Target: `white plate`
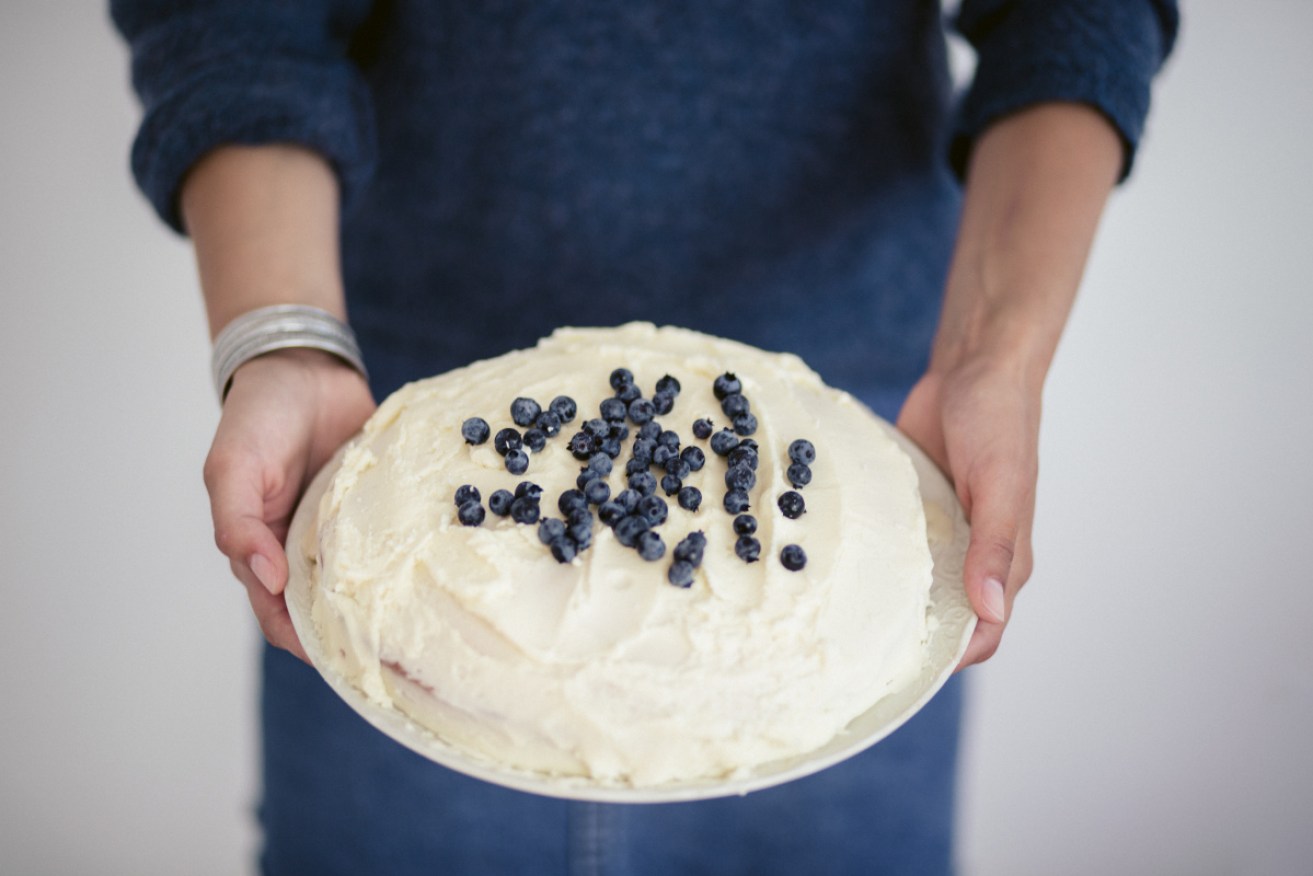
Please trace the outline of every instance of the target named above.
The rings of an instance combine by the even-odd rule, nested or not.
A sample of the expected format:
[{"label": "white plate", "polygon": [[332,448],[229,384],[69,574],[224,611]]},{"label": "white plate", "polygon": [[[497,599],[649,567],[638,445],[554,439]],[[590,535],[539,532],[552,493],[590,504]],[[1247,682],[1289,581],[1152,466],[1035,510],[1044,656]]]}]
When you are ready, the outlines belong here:
[{"label": "white plate", "polygon": [[901,433],[889,427],[896,440],[907,450],[918,473],[926,513],[929,545],[933,561],[933,576],[928,613],[932,622],[921,675],[912,683],[886,697],[851,722],[843,733],[809,754],[765,764],[743,777],[641,788],[594,784],[585,779],[546,776],[503,767],[450,745],[397,710],[373,703],[332,669],[311,620],[311,587],[308,561],[295,545],[299,544],[336,465],[336,458],[316,477],[298,507],[288,535],[290,575],[286,596],[292,622],[311,662],[336,693],[371,725],[401,744],[427,758],[466,775],[522,791],[567,799],[606,802],[649,803],[688,801],[749,793],[809,775],[845,760],[886,737],[920,710],[949,678],[965,650],[977,620],[963,589],[963,563],[969,538],[968,524],[951,485],[926,455]]}]

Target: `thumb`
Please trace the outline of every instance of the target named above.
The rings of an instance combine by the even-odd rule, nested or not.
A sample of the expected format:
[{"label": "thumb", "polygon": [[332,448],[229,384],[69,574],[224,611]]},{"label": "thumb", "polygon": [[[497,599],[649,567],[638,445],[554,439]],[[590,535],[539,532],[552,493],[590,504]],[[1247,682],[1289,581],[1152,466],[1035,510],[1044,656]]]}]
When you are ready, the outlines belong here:
[{"label": "thumb", "polygon": [[970,498],[971,534],[964,566],[965,587],[973,608],[980,619],[986,622],[1000,624],[1006,622],[1007,608],[1006,590],[1016,553],[1026,502],[1026,491],[1019,478],[996,470],[972,488]]},{"label": "thumb", "polygon": [[216,546],[233,564],[247,568],[268,592],[275,595],[282,592],[287,582],[288,570],[284,550],[278,538],[265,520],[265,496],[263,472],[258,458],[248,454],[234,454],[216,446],[207,458],[204,469],[205,483],[209,494]]}]

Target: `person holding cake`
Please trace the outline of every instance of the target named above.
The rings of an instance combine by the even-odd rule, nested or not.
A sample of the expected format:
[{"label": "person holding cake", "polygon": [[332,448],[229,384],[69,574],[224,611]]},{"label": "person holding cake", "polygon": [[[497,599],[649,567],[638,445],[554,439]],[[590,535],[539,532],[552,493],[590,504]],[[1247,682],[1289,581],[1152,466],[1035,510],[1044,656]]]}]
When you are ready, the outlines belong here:
[{"label": "person holding cake", "polygon": [[962,664],[981,663],[997,649],[1018,591],[1030,575],[1040,393],[1108,193],[1129,172],[1148,109],[1150,80],[1172,48],[1178,17],[1172,0],[964,0],[954,22],[980,59],[969,91],[954,104],[939,2],[891,0],[864,4],[440,3],[328,0],[288,4],[111,0],[113,19],[133,49],[133,79],[146,111],[131,157],[136,178],[163,221],[194,239],[224,408],[205,471],[217,536],[264,632],[262,865],[266,873],[950,873],[953,779],[962,683],[955,679],[901,731],[857,757],[815,776],[739,799],[625,808],[533,797],[471,780],[412,755],[356,718],[305,664],[284,603],[287,522],[307,481],[401,384],[526,346],[563,325],[672,324],[792,354],[903,428],[952,478],[973,525],[964,583],[980,622]]}]

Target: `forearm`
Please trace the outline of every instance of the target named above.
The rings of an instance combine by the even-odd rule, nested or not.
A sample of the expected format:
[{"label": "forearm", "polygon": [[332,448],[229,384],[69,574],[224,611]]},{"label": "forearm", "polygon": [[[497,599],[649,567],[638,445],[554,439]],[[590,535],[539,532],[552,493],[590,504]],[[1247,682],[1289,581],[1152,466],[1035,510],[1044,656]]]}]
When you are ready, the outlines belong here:
[{"label": "forearm", "polygon": [[181,191],[181,213],[194,244],[211,334],[215,335],[236,315],[271,304],[305,304],[319,307],[345,319],[338,239],[338,183],[325,159],[300,147],[272,145],[255,147],[227,146],[210,153],[189,173]]},{"label": "forearm", "polygon": [[997,122],[978,140],[969,166],[961,224],[945,294],[944,309],[934,347],[930,371],[939,373],[969,360],[985,360],[1015,371],[1031,390],[1039,391],[1071,308],[1103,207],[1117,178],[1123,158],[1122,144],[1112,126],[1096,111],[1080,104],[1040,104]]}]

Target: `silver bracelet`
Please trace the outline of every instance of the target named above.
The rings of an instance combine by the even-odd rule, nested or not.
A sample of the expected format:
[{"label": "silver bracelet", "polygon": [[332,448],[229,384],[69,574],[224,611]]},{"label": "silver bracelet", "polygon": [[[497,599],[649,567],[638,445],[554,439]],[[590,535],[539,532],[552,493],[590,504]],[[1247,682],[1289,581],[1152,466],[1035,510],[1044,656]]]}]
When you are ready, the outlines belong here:
[{"label": "silver bracelet", "polygon": [[213,379],[221,404],[225,398],[234,372],[251,359],[279,349],[298,348],[318,349],[337,356],[367,379],[367,374],[355,336],[349,327],[324,309],[304,305],[276,305],[255,309],[233,319],[219,334],[215,340],[211,363]]}]

